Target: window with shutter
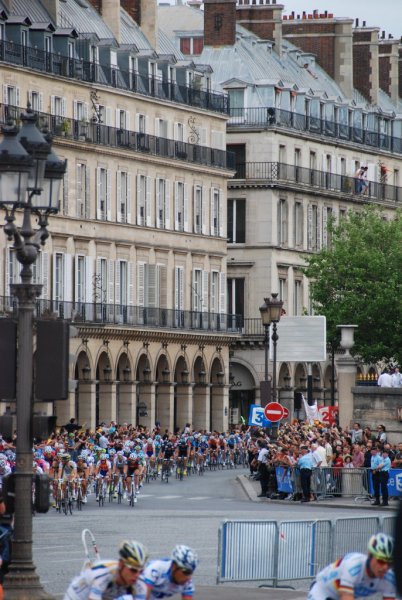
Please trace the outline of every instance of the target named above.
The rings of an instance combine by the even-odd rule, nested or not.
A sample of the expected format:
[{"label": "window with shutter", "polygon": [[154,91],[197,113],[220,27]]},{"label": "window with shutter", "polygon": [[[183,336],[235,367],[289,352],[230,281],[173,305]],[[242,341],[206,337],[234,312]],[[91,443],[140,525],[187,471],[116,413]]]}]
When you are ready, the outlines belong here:
[{"label": "window with shutter", "polygon": [[202,186],[194,186],[194,200],[193,204],[194,224],[194,233],[201,234],[203,229],[202,210],[202,194],[203,190]]},{"label": "window with shutter", "polygon": [[146,213],[146,177],[142,175],[137,175],[137,225],[145,225]]},{"label": "window with shutter", "polygon": [[184,198],[185,200],[184,191],[184,182],[175,182],[175,231],[184,231]]}]

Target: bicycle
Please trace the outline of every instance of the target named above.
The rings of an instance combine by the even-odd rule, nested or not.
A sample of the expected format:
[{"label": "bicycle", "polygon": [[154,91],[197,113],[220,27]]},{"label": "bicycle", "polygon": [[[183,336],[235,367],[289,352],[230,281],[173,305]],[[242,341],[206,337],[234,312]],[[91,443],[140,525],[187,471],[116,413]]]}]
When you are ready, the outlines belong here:
[{"label": "bicycle", "polygon": [[184,472],[184,458],[182,457],[178,457],[176,461],[176,479],[178,479],[181,481],[183,480]]},{"label": "bicycle", "polygon": [[120,474],[118,480],[116,488],[115,486],[115,490],[117,493],[117,498],[118,504],[121,504],[124,493],[123,476],[124,475]]},{"label": "bicycle", "polygon": [[137,501],[137,497],[134,478],[133,476],[131,479],[130,491],[129,500],[129,505],[133,507]]},{"label": "bicycle", "polygon": [[161,482],[166,481],[164,482],[168,483],[171,472],[171,460],[169,459],[163,459],[162,463],[161,476]]},{"label": "bicycle", "polygon": [[96,488],[96,497],[99,507],[103,506],[107,493],[107,487],[106,483],[105,478],[101,477],[98,477]]},{"label": "bicycle", "polygon": [[68,481],[69,482],[65,482],[65,486],[63,504],[63,511],[65,515],[69,515],[68,514],[72,515],[73,513],[73,507],[74,497],[73,493],[72,482]]},{"label": "bicycle", "polygon": [[82,510],[83,501],[84,495],[82,485],[83,478],[77,478],[76,483],[76,504],[77,510]]}]

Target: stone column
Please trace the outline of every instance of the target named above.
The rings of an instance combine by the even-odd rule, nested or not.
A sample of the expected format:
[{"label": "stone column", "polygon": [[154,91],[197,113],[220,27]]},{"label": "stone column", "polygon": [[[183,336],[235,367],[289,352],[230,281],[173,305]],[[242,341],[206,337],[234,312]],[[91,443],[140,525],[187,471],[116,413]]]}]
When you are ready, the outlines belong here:
[{"label": "stone column", "polygon": [[96,383],[93,381],[79,381],[78,385],[79,397],[79,406],[80,424],[86,424],[86,426],[92,430],[94,430],[96,425],[95,421],[96,419]]},{"label": "stone column", "polygon": [[177,402],[176,409],[176,426],[180,428],[181,430],[184,429],[186,423],[192,423],[193,415],[193,391],[192,386],[187,384],[183,385],[178,383],[176,393]]},{"label": "stone column", "polygon": [[210,416],[210,395],[209,393],[211,388],[207,385],[196,385],[193,389],[193,428],[196,430],[205,429],[209,430]]},{"label": "stone column", "polygon": [[355,359],[350,355],[350,350],[354,345],[354,330],[358,326],[354,325],[339,325],[337,326],[341,331],[341,347],[345,349],[345,354],[336,359],[338,382],[339,414],[339,423],[341,427],[350,426],[353,420],[353,398],[352,389],[355,385],[357,369]]},{"label": "stone column", "polygon": [[103,421],[108,424],[113,420],[116,420],[116,382],[99,382],[99,417],[100,421]]},{"label": "stone column", "polygon": [[158,383],[156,390],[156,400],[155,421],[159,421],[161,425],[161,429],[162,433],[166,429],[173,432],[174,394],[174,386],[169,383]]},{"label": "stone column", "polygon": [[153,383],[148,384],[148,383],[141,382],[138,387],[139,391],[138,397],[139,399],[139,404],[143,404],[146,405],[146,409],[147,415],[138,417],[138,424],[142,425],[150,429],[154,429],[155,419],[155,384]]},{"label": "stone column", "polygon": [[125,383],[119,383],[119,405],[117,408],[118,418],[119,424],[126,422],[129,424],[134,424],[136,421],[136,384],[133,382],[129,382]]},{"label": "stone column", "polygon": [[210,397],[211,414],[212,430],[216,430],[222,432],[228,430],[229,408],[229,388],[224,385],[212,385],[210,389],[211,399]]},{"label": "stone column", "polygon": [[[66,424],[69,420],[73,417],[77,418],[77,423],[80,418],[76,413],[75,401],[76,393],[75,389],[69,389],[69,394],[67,400],[56,401],[54,404],[54,413],[57,417],[57,424],[58,426]],[[39,408],[40,405],[42,407],[43,403],[35,403],[34,408],[35,412],[44,410],[43,408]],[[80,382],[76,381],[77,388]],[[52,411],[47,414],[51,415]]]}]

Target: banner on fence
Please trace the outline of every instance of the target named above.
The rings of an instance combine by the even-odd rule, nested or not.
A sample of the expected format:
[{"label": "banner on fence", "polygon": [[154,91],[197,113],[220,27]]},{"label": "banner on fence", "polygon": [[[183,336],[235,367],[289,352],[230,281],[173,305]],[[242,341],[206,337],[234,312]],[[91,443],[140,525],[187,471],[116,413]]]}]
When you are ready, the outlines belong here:
[{"label": "banner on fence", "polygon": [[276,467],[276,472],[277,486],[278,492],[291,493],[293,492],[292,479],[291,481],[292,470],[288,468],[280,467]]},{"label": "banner on fence", "polygon": [[[402,496],[402,469],[390,469],[389,473],[388,486],[388,492],[389,496],[397,497],[398,496]],[[373,494],[374,492],[372,480],[372,475],[371,470],[369,474],[370,490],[370,494]]]}]

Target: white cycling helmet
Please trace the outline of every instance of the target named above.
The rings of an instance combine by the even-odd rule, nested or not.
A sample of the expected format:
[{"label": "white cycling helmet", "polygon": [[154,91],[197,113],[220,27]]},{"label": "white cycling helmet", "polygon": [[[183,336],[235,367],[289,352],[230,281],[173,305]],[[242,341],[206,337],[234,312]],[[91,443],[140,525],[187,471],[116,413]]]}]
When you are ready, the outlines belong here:
[{"label": "white cycling helmet", "polygon": [[192,572],[196,569],[198,562],[198,558],[196,553],[192,549],[187,546],[183,545],[177,545],[174,549],[172,553],[172,560],[180,569],[187,570]]},{"label": "white cycling helmet", "polygon": [[119,555],[124,564],[129,567],[133,567],[139,569],[143,569],[147,561],[148,557],[148,553],[144,545],[136,541],[123,541],[120,546],[119,551]]},{"label": "white cycling helmet", "polygon": [[394,542],[392,537],[386,534],[382,533],[378,533],[371,537],[368,543],[368,551],[374,558],[390,562],[392,561],[393,555]]}]

